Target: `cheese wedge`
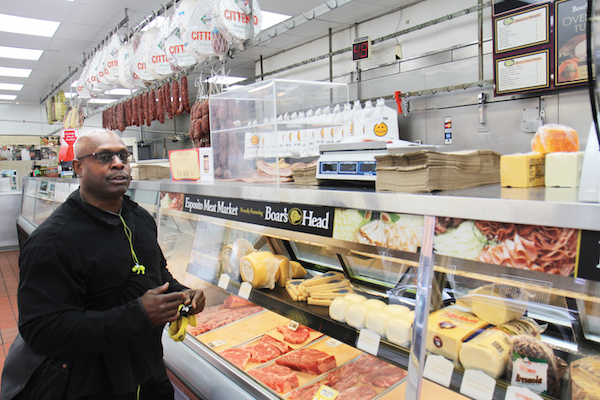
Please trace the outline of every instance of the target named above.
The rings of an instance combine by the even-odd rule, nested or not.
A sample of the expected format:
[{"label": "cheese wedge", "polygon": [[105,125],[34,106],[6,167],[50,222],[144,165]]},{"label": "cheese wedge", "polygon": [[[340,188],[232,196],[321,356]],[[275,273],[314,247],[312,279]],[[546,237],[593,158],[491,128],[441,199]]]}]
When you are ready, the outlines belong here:
[{"label": "cheese wedge", "polygon": [[301,278],[305,276],[307,272],[298,261],[290,261],[290,262],[292,269],[292,278]]},{"label": "cheese wedge", "polygon": [[276,277],[277,281],[277,285],[281,287],[285,287],[286,282],[292,278],[292,268],[290,262],[288,258],[282,255],[273,255],[275,256],[266,260],[269,265],[269,267],[278,269],[278,273]]},{"label": "cheese wedge", "polygon": [[493,325],[501,325],[524,315],[526,310],[526,302],[522,300],[506,298],[499,295],[497,291],[493,291],[492,286],[483,286],[472,291],[466,296],[470,298],[471,310],[477,317],[486,322]]}]

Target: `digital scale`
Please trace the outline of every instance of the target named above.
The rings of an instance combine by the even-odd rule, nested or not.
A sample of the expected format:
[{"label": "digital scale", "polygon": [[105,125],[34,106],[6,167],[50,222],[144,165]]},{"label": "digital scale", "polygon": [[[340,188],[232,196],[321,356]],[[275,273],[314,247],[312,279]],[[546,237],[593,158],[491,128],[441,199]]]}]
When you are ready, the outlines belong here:
[{"label": "digital scale", "polygon": [[321,155],[318,161],[316,179],[341,180],[366,181],[376,181],[376,156],[391,154],[400,154],[422,150],[426,150],[437,151],[437,146],[420,144],[402,140],[395,140],[390,142],[380,141],[352,142],[332,144],[325,144],[320,146],[320,151]]}]

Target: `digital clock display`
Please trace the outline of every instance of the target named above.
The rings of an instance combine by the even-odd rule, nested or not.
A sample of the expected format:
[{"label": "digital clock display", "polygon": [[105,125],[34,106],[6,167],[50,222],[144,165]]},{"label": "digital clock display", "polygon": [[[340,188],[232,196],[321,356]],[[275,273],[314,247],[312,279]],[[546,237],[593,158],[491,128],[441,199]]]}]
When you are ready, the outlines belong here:
[{"label": "digital clock display", "polygon": [[367,36],[358,38],[353,41],[352,50],[352,61],[359,61],[369,59],[371,58],[371,42],[369,36]]}]

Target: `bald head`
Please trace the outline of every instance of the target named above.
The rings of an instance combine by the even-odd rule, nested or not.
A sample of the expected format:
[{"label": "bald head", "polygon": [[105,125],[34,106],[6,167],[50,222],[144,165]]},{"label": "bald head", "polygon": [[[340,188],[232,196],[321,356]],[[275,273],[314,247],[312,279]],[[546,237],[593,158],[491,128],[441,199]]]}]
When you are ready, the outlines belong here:
[{"label": "bald head", "polygon": [[118,140],[125,146],[123,141],[118,135],[113,132],[109,130],[101,129],[103,130],[95,130],[85,134],[79,137],[75,143],[74,150],[74,154],[75,158],[87,155],[95,152],[97,147],[103,143],[114,140]]}]

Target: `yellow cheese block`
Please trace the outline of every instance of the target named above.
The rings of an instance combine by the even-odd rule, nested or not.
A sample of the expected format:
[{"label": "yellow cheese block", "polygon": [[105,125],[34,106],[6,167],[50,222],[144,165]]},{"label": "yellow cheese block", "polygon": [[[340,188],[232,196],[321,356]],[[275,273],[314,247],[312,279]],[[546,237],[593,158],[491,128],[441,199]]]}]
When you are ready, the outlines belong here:
[{"label": "yellow cheese block", "polygon": [[461,348],[464,341],[481,329],[488,325],[485,321],[483,321],[473,314],[462,310],[454,306],[450,306],[436,311],[430,314],[428,321],[428,328],[426,344],[426,349],[432,353],[441,355],[453,361],[458,361]]},{"label": "yellow cheese block", "polygon": [[276,280],[276,275],[278,271],[278,265],[271,265],[267,266],[266,260],[273,257],[273,253],[266,251],[252,253],[243,257],[240,262],[240,272],[243,280],[250,283],[254,289],[267,288],[274,289]]},{"label": "yellow cheese block", "polygon": [[307,272],[298,261],[290,261],[290,262],[292,269],[292,278],[301,278],[305,276]]},{"label": "yellow cheese block", "polygon": [[344,278],[342,273],[336,272],[328,272],[321,275],[318,275],[310,279],[305,280],[304,285],[306,287],[326,284],[334,280],[339,280]]},{"label": "yellow cheese block", "polygon": [[314,292],[319,292],[335,290],[342,289],[350,287],[350,281],[347,279],[342,279],[340,280],[333,280],[328,283],[321,285],[310,286],[306,287],[306,281],[304,284],[306,293],[310,294]]},{"label": "yellow cheese block", "polygon": [[578,187],[580,182],[580,177],[584,153],[585,152],[557,152],[546,154],[545,181],[545,186],[550,187],[556,186],[559,187]]},{"label": "yellow cheese block", "polygon": [[501,177],[501,186],[520,187],[544,186],[545,182],[545,155],[536,153],[526,153],[524,154],[515,154],[502,156],[500,161]]},{"label": "yellow cheese block", "polygon": [[486,322],[493,325],[501,325],[524,315],[526,310],[526,301],[518,299],[506,298],[500,295],[499,290],[494,290],[491,285],[487,285],[470,291],[467,296],[470,300],[470,306],[472,311],[477,317]]}]

